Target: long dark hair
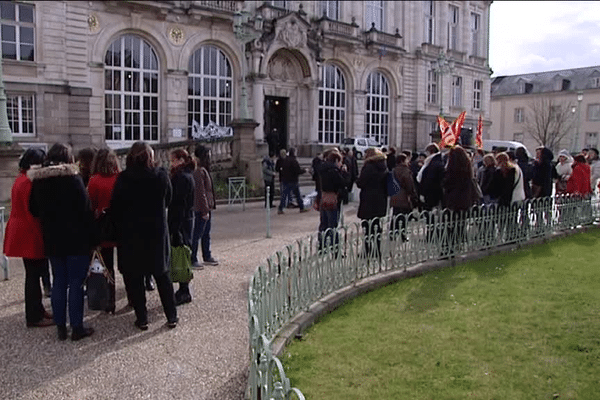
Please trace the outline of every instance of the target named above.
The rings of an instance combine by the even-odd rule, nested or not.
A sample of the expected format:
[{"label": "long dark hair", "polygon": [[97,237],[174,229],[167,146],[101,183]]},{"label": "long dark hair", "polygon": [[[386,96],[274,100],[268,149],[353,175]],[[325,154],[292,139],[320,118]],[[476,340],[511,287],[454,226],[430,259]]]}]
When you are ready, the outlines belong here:
[{"label": "long dark hair", "polygon": [[45,162],[46,154],[44,150],[37,148],[28,148],[21,157],[19,161],[19,168],[21,172],[25,172],[25,171],[29,170],[32,165],[41,165]]},{"label": "long dark hair", "polygon": [[60,143],[55,143],[49,150],[46,158],[45,165],[55,165],[73,163],[74,159],[72,153],[71,147],[68,145]]},{"label": "long dark hair", "polygon": [[210,171],[210,150],[206,147],[202,145],[197,145],[195,149],[194,153],[199,162],[198,163],[199,167],[203,167],[208,171]]},{"label": "long dark hair", "polygon": [[94,157],[92,164],[91,174],[100,174],[106,176],[110,176],[118,173],[121,171],[118,158],[113,150],[109,148],[102,148],[97,151]]},{"label": "long dark hair", "polygon": [[185,149],[175,149],[170,153],[173,158],[180,160],[184,160],[183,164],[182,164],[177,167],[171,167],[171,176],[175,175],[179,170],[191,171],[195,170],[196,164],[194,160]]},{"label": "long dark hair", "polygon": [[145,142],[141,141],[138,141],[133,144],[128,153],[126,157],[126,168],[135,167],[140,167],[148,169],[152,169],[154,165],[153,149]]},{"label": "long dark hair", "polygon": [[448,157],[447,173],[453,175],[457,177],[465,177],[469,178],[473,177],[473,173],[472,164],[467,153],[461,146],[456,146],[450,150]]}]

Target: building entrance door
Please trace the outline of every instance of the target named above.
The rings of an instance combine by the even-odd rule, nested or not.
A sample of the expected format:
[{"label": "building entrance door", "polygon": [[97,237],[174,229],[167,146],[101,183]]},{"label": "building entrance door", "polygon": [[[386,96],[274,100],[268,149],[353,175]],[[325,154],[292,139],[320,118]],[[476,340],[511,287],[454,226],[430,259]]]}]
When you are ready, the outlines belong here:
[{"label": "building entrance door", "polygon": [[288,148],[289,135],[288,134],[288,123],[289,99],[285,97],[265,96],[264,117],[264,125],[265,139],[269,146],[269,152],[278,155],[279,150]]}]

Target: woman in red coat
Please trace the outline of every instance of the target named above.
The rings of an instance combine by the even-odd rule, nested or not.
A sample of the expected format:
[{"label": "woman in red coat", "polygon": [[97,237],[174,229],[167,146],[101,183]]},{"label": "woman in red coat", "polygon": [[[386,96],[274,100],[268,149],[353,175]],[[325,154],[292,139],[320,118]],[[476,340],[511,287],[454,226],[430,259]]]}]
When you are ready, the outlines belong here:
[{"label": "woman in red coat", "polygon": [[40,285],[40,278],[49,268],[48,260],[45,256],[41,226],[39,220],[32,216],[29,210],[29,201],[32,185],[31,181],[26,174],[32,165],[41,165],[45,158],[45,152],[40,149],[30,148],[24,153],[19,162],[20,172],[12,188],[11,197],[12,203],[10,216],[6,228],[4,243],[4,253],[10,257],[22,257],[25,269],[25,306],[26,322],[28,327],[41,327],[54,325],[51,314],[45,311],[42,301],[42,291]]},{"label": "woman in red coat", "polygon": [[[120,172],[120,166],[116,155],[112,149],[104,148],[98,151],[95,156],[92,165],[92,175],[89,180],[87,188],[91,203],[96,219],[109,207],[115,182]],[[117,243],[102,242],[100,253],[111,276],[113,278],[109,296],[108,306],[105,311],[111,313],[115,313],[115,287],[114,280],[115,276],[114,267],[114,248]]]},{"label": "woman in red coat", "polygon": [[567,187],[566,192],[570,194],[585,197],[592,193],[590,181],[591,171],[590,167],[587,163],[585,157],[581,154],[575,156],[572,166],[572,173],[567,182]]}]

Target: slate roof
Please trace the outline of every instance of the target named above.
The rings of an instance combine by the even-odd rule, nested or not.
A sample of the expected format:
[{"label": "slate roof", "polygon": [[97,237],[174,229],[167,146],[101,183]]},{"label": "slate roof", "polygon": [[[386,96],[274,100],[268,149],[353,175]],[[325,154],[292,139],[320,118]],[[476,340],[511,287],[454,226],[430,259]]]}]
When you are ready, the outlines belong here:
[{"label": "slate roof", "polygon": [[[492,80],[491,89],[491,94],[492,98],[496,96],[516,95],[528,93],[540,93],[562,91],[575,91],[600,87],[600,84],[596,83],[598,86],[594,86],[594,78],[600,79],[600,66],[589,67],[532,73],[519,75],[499,76]],[[525,92],[526,87],[528,91]]]}]

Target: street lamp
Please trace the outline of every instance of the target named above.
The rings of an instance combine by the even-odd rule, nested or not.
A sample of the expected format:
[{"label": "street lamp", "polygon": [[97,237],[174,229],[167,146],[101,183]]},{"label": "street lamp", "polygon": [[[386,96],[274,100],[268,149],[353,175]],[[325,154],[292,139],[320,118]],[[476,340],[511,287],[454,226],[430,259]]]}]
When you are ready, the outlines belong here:
[{"label": "street lamp", "polygon": [[432,69],[440,75],[440,116],[443,116],[443,75],[454,72],[454,61],[447,59],[445,53],[441,50],[436,61],[432,62]]},{"label": "street lamp", "polygon": [[4,87],[2,68],[2,53],[0,48],[0,144],[6,145],[10,145],[13,141],[12,134],[10,127],[8,123],[7,108],[7,99]]},{"label": "street lamp", "polygon": [[578,103],[577,108],[577,123],[575,136],[574,143],[572,150],[575,153],[579,151],[578,147],[579,145],[579,135],[580,123],[581,107],[581,103],[583,99],[583,92],[578,90],[577,95],[577,99]]},{"label": "street lamp", "polygon": [[241,44],[242,56],[241,64],[242,70],[241,106],[241,119],[250,119],[248,108],[248,97],[246,82],[246,64],[245,55],[246,45],[260,37],[262,35],[263,23],[262,15],[257,15],[252,19],[250,18],[251,14],[246,9],[235,12],[233,28],[236,40]]}]

